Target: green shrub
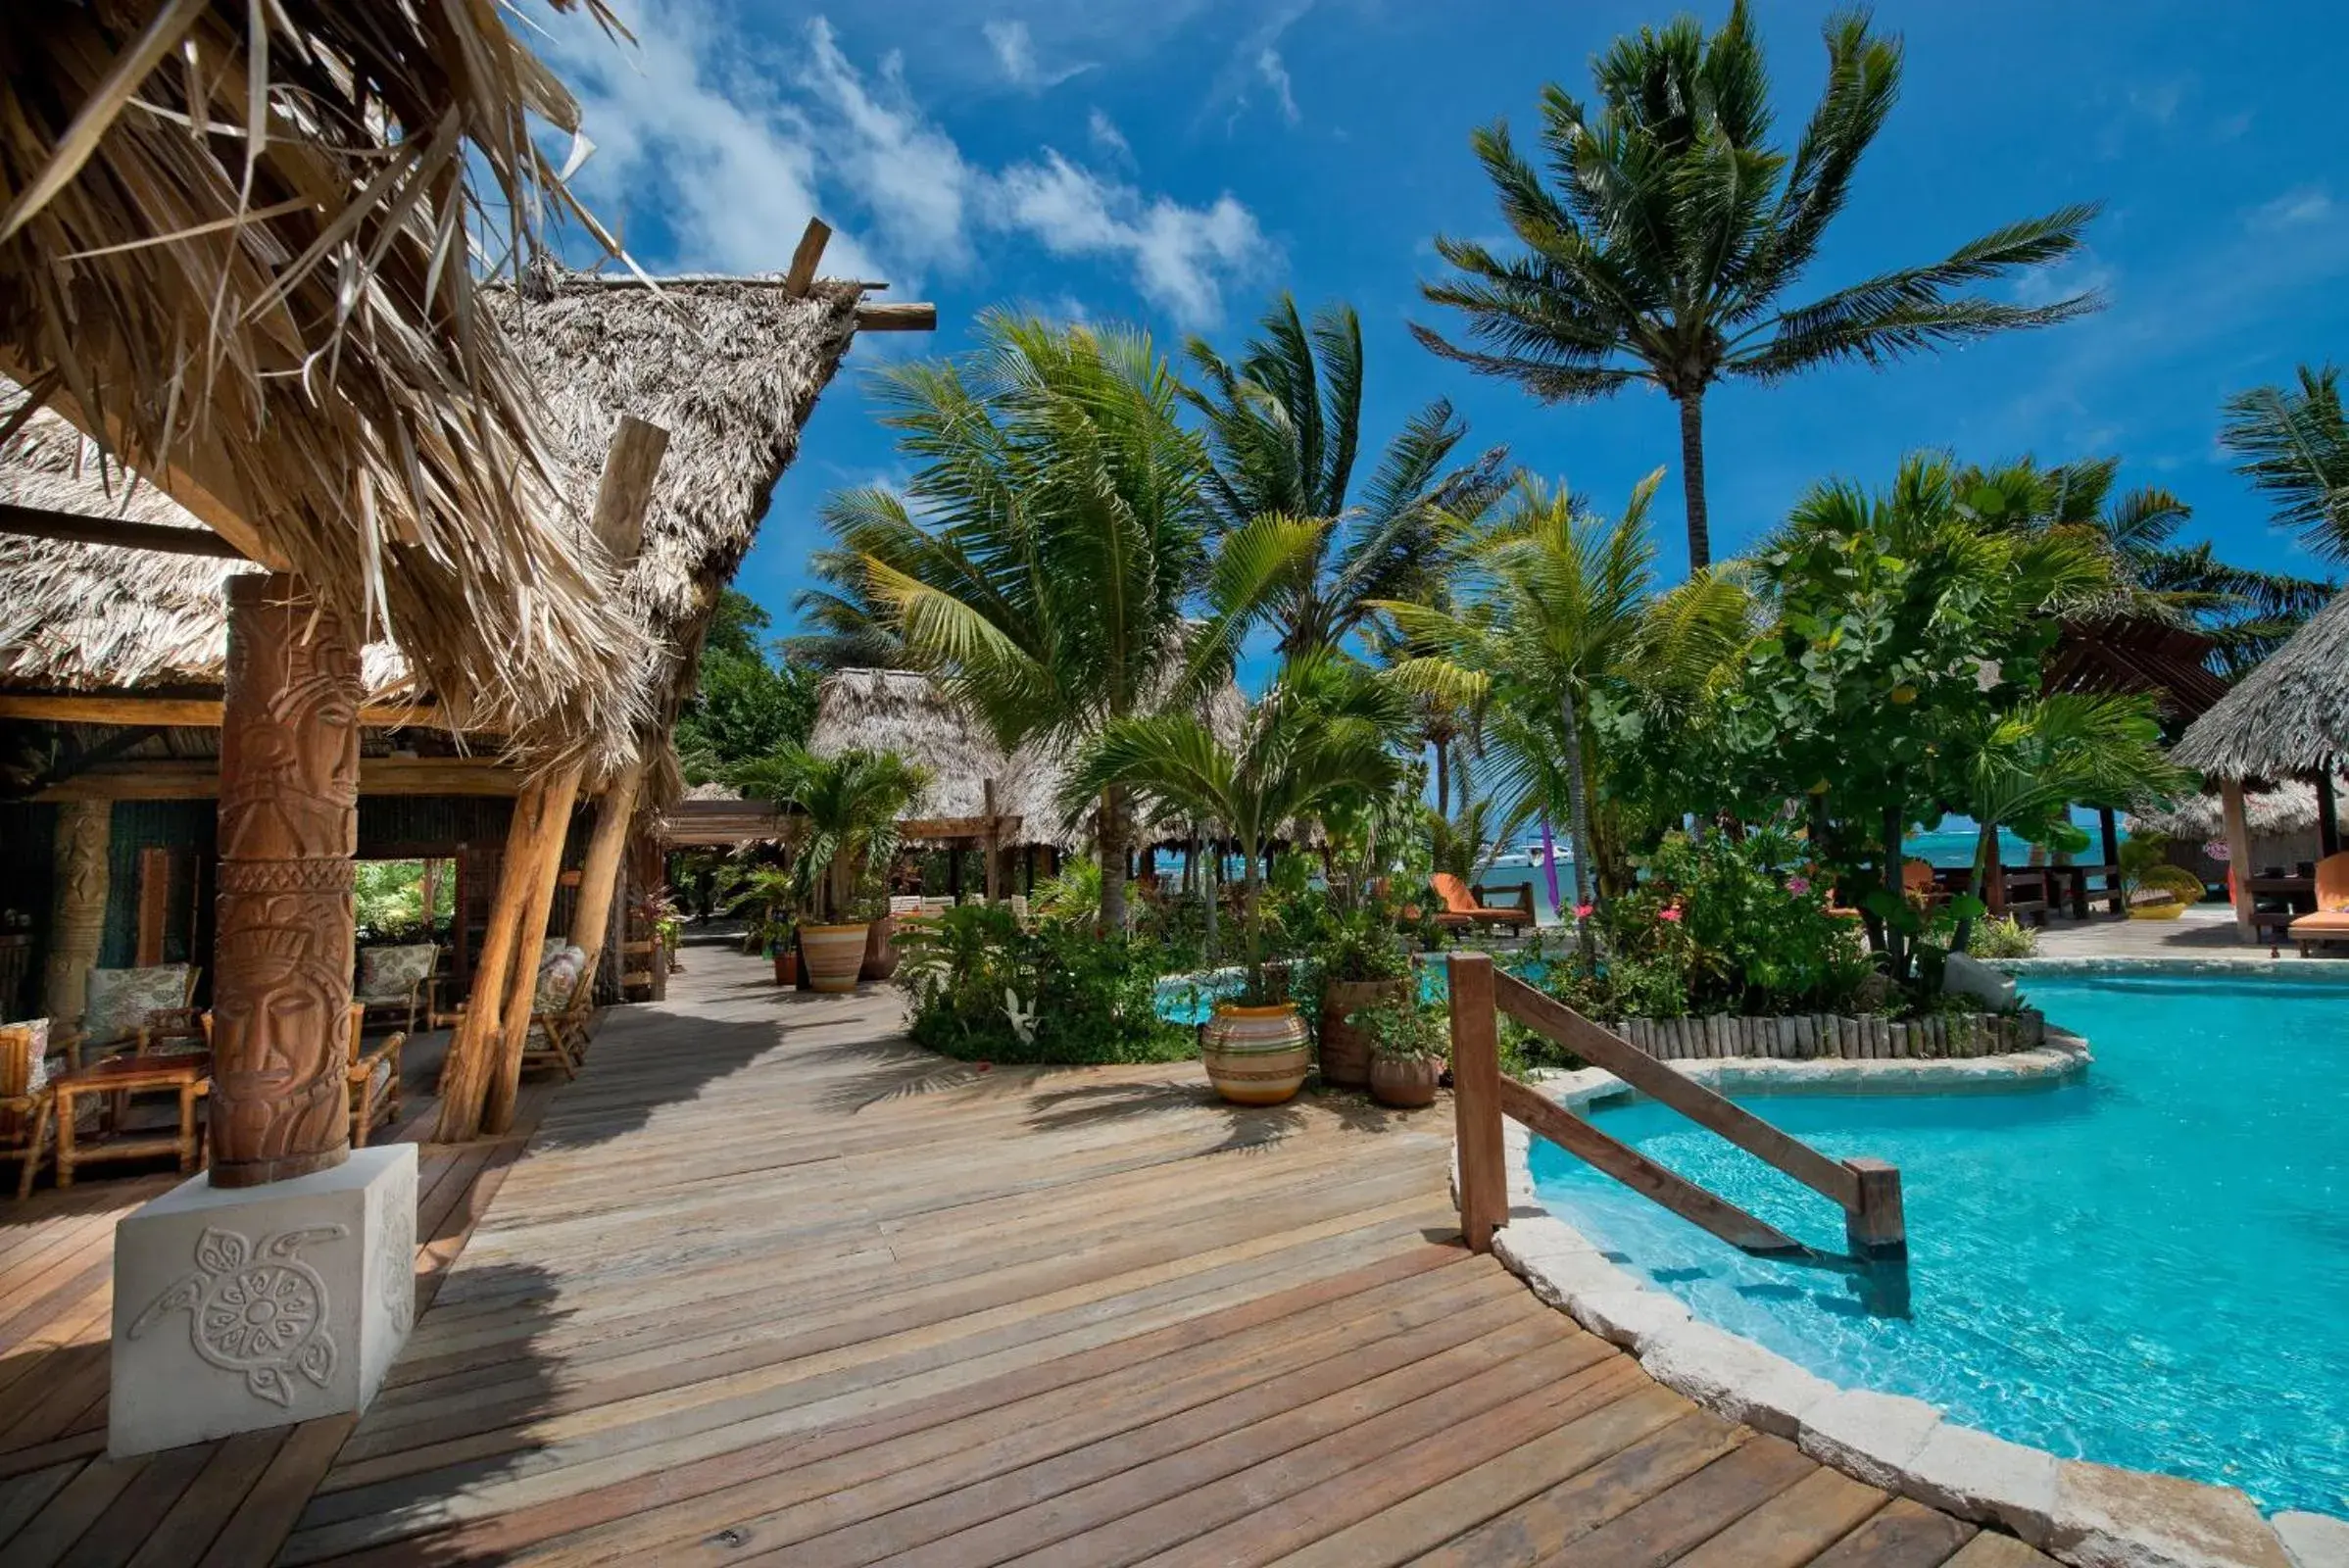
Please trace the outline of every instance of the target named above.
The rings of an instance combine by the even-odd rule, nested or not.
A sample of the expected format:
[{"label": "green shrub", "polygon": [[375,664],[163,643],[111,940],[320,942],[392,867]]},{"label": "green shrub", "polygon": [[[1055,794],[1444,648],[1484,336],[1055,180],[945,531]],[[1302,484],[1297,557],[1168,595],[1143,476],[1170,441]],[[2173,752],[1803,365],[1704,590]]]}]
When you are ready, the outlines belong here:
[{"label": "green shrub", "polygon": [[2037,933],[2012,916],[1989,916],[1978,922],[1973,928],[1968,951],[1972,956],[1985,959],[2030,957],[2036,954]]},{"label": "green shrub", "polygon": [[908,925],[896,939],[903,957],[896,978],[911,999],[911,1036],[919,1045],[958,1058],[1009,1063],[1116,1063],[1180,1059],[1197,1054],[1195,1030],[1160,1019],[1155,1009],[1158,950],[1120,935],[1097,935],[1089,921],[1045,921],[1023,930],[1005,906],[965,906],[941,911],[936,919]]}]

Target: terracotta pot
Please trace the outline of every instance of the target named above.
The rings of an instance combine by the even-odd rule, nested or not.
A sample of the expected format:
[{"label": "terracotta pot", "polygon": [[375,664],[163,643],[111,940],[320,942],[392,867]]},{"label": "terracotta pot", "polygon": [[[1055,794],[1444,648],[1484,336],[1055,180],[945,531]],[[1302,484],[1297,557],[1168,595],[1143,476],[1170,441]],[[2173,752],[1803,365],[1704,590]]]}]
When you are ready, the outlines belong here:
[{"label": "terracotta pot", "polygon": [[868,981],[888,980],[899,966],[900,956],[892,944],[897,922],[893,916],[885,916],[870,923],[860,968],[860,979]]},{"label": "terracotta pot", "polygon": [[1321,1004],[1319,1056],[1322,1081],[1329,1086],[1355,1088],[1366,1086],[1370,1078],[1371,1037],[1366,1030],[1346,1021],[1349,1014],[1387,1003],[1400,1004],[1408,1000],[1413,982],[1408,977],[1383,980],[1325,982]]},{"label": "terracotta pot", "polygon": [[1375,1054],[1370,1061],[1369,1080],[1371,1094],[1380,1103],[1398,1108],[1422,1108],[1433,1104],[1444,1066],[1442,1059],[1430,1057],[1403,1057]]},{"label": "terracotta pot", "polygon": [[807,924],[801,926],[800,939],[811,989],[823,993],[846,993],[855,990],[863,961],[868,929],[866,921],[836,924]]},{"label": "terracotta pot", "polygon": [[1211,1083],[1224,1100],[1241,1104],[1270,1105],[1287,1102],[1300,1090],[1310,1065],[1309,1032],[1295,1004],[1267,1006],[1218,1005],[1202,1033],[1201,1057]]}]

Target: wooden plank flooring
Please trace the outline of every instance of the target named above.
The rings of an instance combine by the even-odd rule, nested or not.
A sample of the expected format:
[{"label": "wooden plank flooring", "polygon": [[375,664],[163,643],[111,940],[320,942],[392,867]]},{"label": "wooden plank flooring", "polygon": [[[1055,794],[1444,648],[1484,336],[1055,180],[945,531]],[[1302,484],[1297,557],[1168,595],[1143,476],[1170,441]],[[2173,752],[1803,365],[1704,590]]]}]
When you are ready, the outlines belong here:
[{"label": "wooden plank flooring", "polygon": [[[932,1056],[897,1038],[890,993],[841,1000],[777,994],[760,963],[696,948],[664,1005],[613,1010],[579,1080],[547,1097],[529,1151],[431,1150],[440,1235],[418,1250],[438,1292],[367,1415],[110,1465],[101,1459],[106,1230],[150,1189],[75,1196],[0,1237],[0,1560],[41,1562],[991,1564],[1486,1563],[1935,1565],[1975,1549],[1975,1530],[1819,1468],[1788,1446],[1702,1412],[1459,1244],[1447,1194],[1448,1109],[1396,1116],[1337,1096],[1248,1112],[1214,1102],[1195,1067],[987,1071]],[[2037,1553],[1985,1537],[1980,1561],[2044,1565]],[[61,1417],[24,1388],[77,1382]]]}]

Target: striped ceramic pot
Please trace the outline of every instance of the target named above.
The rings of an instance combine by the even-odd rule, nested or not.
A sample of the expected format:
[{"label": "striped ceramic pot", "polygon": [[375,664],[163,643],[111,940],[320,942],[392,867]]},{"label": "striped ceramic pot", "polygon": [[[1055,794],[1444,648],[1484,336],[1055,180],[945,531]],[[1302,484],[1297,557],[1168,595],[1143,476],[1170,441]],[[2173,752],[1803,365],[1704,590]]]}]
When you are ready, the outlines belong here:
[{"label": "striped ceramic pot", "polygon": [[803,924],[799,937],[812,991],[842,994],[855,990],[864,958],[867,934],[867,921],[843,924]]},{"label": "striped ceramic pot", "polygon": [[1295,1004],[1266,1006],[1217,1005],[1202,1035],[1201,1057],[1212,1085],[1223,1099],[1236,1103],[1265,1105],[1281,1103],[1293,1098],[1302,1086],[1310,1064],[1309,1032]]}]

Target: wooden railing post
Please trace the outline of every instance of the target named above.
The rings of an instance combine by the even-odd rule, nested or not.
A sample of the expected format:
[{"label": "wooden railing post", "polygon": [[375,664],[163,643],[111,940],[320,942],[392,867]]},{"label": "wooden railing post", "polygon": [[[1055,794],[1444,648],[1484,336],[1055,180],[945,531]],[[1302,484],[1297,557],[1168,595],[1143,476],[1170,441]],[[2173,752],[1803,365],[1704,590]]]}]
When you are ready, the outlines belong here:
[{"label": "wooden railing post", "polygon": [[1493,1231],[1505,1223],[1507,1208],[1493,963],[1488,954],[1454,953],[1448,962],[1459,1205],[1464,1238],[1471,1251],[1489,1252]]},{"label": "wooden railing post", "polygon": [[1842,1162],[1858,1178],[1858,1203],[1846,1213],[1847,1242],[1852,1255],[1864,1259],[1894,1259],[1906,1257],[1905,1224],[1900,1174],[1895,1166],[1873,1157],[1855,1157]]}]

